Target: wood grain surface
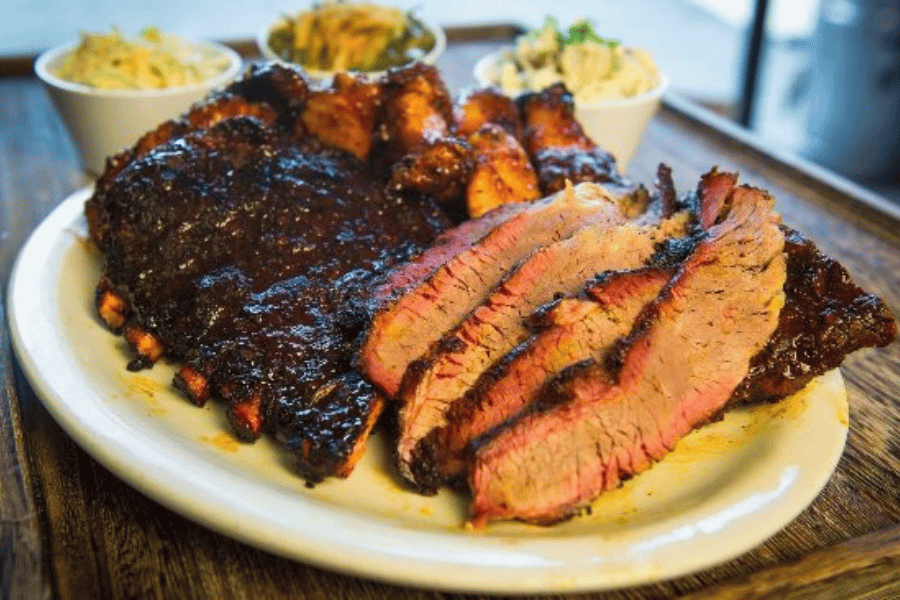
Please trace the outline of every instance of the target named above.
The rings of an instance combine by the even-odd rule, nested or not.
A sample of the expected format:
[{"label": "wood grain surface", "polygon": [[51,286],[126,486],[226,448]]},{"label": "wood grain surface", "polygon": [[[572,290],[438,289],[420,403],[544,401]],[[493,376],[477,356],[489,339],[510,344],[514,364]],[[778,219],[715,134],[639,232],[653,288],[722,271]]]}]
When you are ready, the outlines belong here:
[{"label": "wood grain surface", "polygon": [[[15,372],[5,329],[0,339],[3,386],[0,397],[0,549],[0,598],[54,598],[78,600],[95,598],[350,599],[482,598],[398,587],[333,573],[267,554],[200,527],[152,501],[118,479],[76,446],[51,418]],[[897,598],[900,561],[900,435],[900,344],[885,349],[861,351],[847,360],[843,368],[850,398],[851,424],[846,450],[833,477],[813,504],[784,529],[758,548],[712,569],[670,581],[601,594],[575,594],[566,598],[633,600],[657,598]],[[679,190],[689,190],[712,164],[739,171],[743,181],[771,190],[786,221],[814,239],[824,251],[841,261],[863,287],[880,296],[900,316],[900,222],[865,201],[866,193],[845,182],[824,182],[811,171],[784,164],[781,159],[730,134],[728,128],[674,100],[653,122],[628,174],[640,181],[652,182],[658,161],[671,164]],[[0,195],[2,235],[0,266],[4,288],[12,261],[27,235],[58,202],[88,181],[79,168],[70,142],[39,84],[29,78],[0,78]],[[454,89],[471,83],[470,65],[496,43],[454,40],[440,66]]]}]

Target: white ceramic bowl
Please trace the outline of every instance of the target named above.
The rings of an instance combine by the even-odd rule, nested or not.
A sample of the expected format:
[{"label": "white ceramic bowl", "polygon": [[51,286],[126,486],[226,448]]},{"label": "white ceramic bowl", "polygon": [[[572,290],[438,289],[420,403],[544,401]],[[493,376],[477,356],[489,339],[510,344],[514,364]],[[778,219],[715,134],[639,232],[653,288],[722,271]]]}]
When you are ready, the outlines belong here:
[{"label": "white ceramic bowl", "polygon": [[[631,98],[616,100],[599,100],[591,103],[575,102],[575,116],[587,134],[595,143],[613,154],[622,172],[626,170],[646,131],[652,118],[660,106],[662,98],[668,87],[668,78],[661,73],[659,85],[652,90]],[[497,85],[499,78],[498,58],[500,54],[494,53],[484,57],[477,62],[474,68],[474,76],[480,85]]]},{"label": "white ceramic bowl", "polygon": [[[435,46],[420,59],[422,63],[434,65],[443,54],[446,48],[446,37],[442,27],[435,22],[424,16],[416,14],[416,18],[435,36]],[[256,44],[263,57],[270,60],[283,62],[282,58],[269,46],[269,40],[272,32],[286,24],[287,18],[283,16],[261,28],[258,32],[256,38]],[[301,65],[310,78],[321,81],[331,79],[336,71],[311,69]],[[383,75],[385,71],[360,72],[370,77],[376,77]]]},{"label": "white ceramic bowl", "polygon": [[144,134],[160,124],[185,112],[195,102],[207,96],[210,91],[225,86],[239,74],[242,68],[242,60],[238,54],[223,45],[207,41],[197,42],[226,57],[229,62],[228,68],[217,76],[198,84],[151,90],[107,90],[69,82],[57,77],[51,72],[58,60],[78,45],[77,40],[46,51],[37,58],[34,67],[71,135],[86,170],[97,176],[104,171],[107,158],[132,145]]}]

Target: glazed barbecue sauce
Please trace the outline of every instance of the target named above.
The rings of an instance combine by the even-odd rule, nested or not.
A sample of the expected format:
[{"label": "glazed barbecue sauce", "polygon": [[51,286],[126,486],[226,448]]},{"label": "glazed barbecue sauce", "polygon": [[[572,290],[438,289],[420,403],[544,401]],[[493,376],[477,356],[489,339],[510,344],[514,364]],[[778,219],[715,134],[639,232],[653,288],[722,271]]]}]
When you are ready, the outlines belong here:
[{"label": "glazed barbecue sauce", "polygon": [[[215,395],[233,405],[255,398],[266,429],[295,452],[300,474],[314,481],[335,473],[382,406],[374,390],[351,365],[359,337],[368,321],[367,295],[379,277],[393,265],[414,255],[449,224],[431,200],[386,195],[383,182],[363,163],[348,154],[289,139],[251,116],[227,119],[209,129],[170,140],[130,163],[87,204],[93,230],[104,232],[97,242],[105,258],[104,279],[129,300],[134,310],[131,318],[162,340],[168,357],[179,360],[206,378]],[[238,429],[237,434],[259,435]]]}]

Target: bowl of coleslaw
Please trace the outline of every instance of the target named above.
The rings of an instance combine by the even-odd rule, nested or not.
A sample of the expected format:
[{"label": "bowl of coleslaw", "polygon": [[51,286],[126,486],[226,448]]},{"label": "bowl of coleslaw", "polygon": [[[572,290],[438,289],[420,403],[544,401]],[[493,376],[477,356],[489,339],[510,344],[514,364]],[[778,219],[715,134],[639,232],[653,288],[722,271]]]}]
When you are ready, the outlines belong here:
[{"label": "bowl of coleslaw", "polygon": [[90,174],[99,175],[105,170],[107,158],[133,145],[144,134],[164,122],[182,114],[194,103],[233,80],[241,72],[242,60],[238,54],[223,45],[208,41],[190,41],[149,28],[131,39],[115,28],[109,33],[83,33],[80,39],[48,50],[37,58],[34,68],[69,132],[84,166]]},{"label": "bowl of coleslaw", "polygon": [[641,49],[624,46],[621,42],[598,36],[589,20],[576,21],[565,31],[561,30],[556,20],[549,16],[542,27],[528,32],[517,38],[515,45],[483,57],[475,64],[474,75],[479,84],[494,86],[513,97],[530,92],[538,91],[561,81],[572,94],[577,119],[592,140],[615,156],[621,170],[625,170],[632,159],[668,87],[668,78],[658,69],[649,53]]}]

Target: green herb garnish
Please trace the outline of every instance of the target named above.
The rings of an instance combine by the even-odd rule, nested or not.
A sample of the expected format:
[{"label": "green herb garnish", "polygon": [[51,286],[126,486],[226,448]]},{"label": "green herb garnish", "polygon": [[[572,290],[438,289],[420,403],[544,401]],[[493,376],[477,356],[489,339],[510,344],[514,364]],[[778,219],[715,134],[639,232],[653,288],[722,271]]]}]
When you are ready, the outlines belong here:
[{"label": "green herb garnish", "polygon": [[572,24],[568,29],[568,35],[564,37],[562,42],[564,46],[570,45],[581,44],[589,40],[607,46],[612,49],[620,45],[620,41],[601,37],[595,32],[592,21],[588,19],[582,19]]}]

